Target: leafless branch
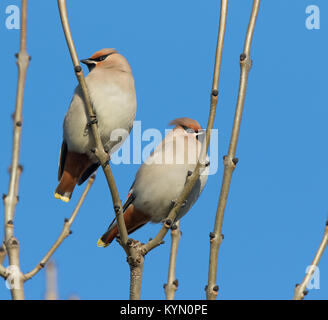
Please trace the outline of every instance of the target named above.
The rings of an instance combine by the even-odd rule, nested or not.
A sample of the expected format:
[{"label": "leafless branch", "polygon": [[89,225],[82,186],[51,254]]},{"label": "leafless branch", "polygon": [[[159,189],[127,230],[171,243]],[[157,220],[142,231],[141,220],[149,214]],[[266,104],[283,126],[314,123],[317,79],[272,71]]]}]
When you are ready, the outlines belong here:
[{"label": "leafless branch", "polygon": [[322,256],[327,246],[328,242],[328,222],[327,220],[325,227],[323,236],[322,240],[313,260],[311,265],[308,269],[306,274],[301,284],[296,285],[295,289],[294,294],[293,300],[303,300],[306,294],[307,294],[307,290],[306,288],[313,275],[314,274]]},{"label": "leafless branch", "polygon": [[93,109],[82,68],[81,68],[72,37],[68,20],[66,4],[66,0],[58,0],[58,4],[59,8],[62,25],[69,50],[74,67],[74,70],[82,90],[86,109],[86,113],[88,118],[95,143],[95,150],[93,150],[100,162],[104,172],[111,194],[113,201],[114,210],[116,214],[116,218],[118,223],[120,237],[124,248],[128,239],[128,233],[124,222],[122,209],[122,205],[116,185],[109,163],[109,156],[105,151],[98,130],[96,119],[96,115]]},{"label": "leafless branch", "polygon": [[[74,67],[74,70],[82,90],[85,103],[87,117],[91,126],[92,137],[94,138],[95,146],[94,152],[102,166],[111,194],[120,236],[120,242],[127,255],[131,270],[131,277],[140,273],[140,263],[144,259],[140,255],[139,250],[132,244],[136,242],[129,239],[123,216],[122,205],[117,188],[109,163],[109,155],[105,152],[98,130],[96,119],[96,114],[94,113],[82,69],[79,62],[69,26],[66,4],[66,0],[58,0],[58,5],[60,13],[62,25],[66,40]],[[130,281],[130,293],[135,292],[134,294],[130,294],[130,298],[140,297],[140,292],[136,293],[134,288],[141,288],[141,285],[134,286],[137,281]],[[137,267],[139,270],[133,270]],[[135,279],[139,279],[137,275]]]},{"label": "leafless branch", "polygon": [[40,262],[33,270],[29,272],[24,275],[24,281],[26,281],[30,279],[36,274],[44,267],[51,257],[55,251],[67,237],[71,234],[71,230],[70,229],[83,203],[95,179],[95,175],[94,175],[89,178],[89,179],[87,184],[71,216],[69,219],[65,219],[64,225],[61,233],[51,248],[48,252],[43,258]]},{"label": "leafless branch", "polygon": [[212,300],[216,299],[218,291],[218,287],[216,283],[217,275],[217,264],[219,248],[223,238],[222,231],[222,226],[225,208],[229,191],[232,175],[238,161],[235,157],[240,127],[246,92],[248,76],[252,63],[250,55],[250,49],[254,30],[260,4],[260,0],[254,0],[244,46],[244,51],[240,57],[240,63],[241,71],[239,92],[237,102],[234,121],[229,148],[228,155],[224,157],[224,171],[220,194],[214,227],[214,232],[210,232],[210,257],[208,279],[208,284],[206,288],[207,299]]},{"label": "leafless branch", "polygon": [[142,247],[143,253],[145,254],[162,243],[162,241],[180,209],[184,203],[199,177],[201,172],[205,165],[205,161],[210,141],[211,131],[213,127],[216,111],[218,99],[218,91],[221,62],[226,20],[227,0],[221,0],[221,10],[219,32],[218,36],[215,62],[211,95],[210,109],[206,132],[205,147],[202,148],[202,151],[195,169],[185,185],[184,189],[176,201],[160,231],[155,238],[150,241]]},{"label": "leafless branch", "polygon": [[[188,180],[182,193],[175,203],[160,231],[154,239],[143,245],[140,242],[129,239],[123,217],[122,206],[112,172],[109,165],[109,159],[108,155],[104,150],[95,121],[91,121],[91,128],[95,143],[95,154],[98,158],[101,164],[107,180],[111,193],[119,231],[121,244],[127,254],[131,270],[130,293],[130,299],[140,299],[140,294],[144,256],[151,250],[161,244],[163,239],[175,218],[178,212],[198,179],[202,169],[205,165],[205,159],[209,145],[211,130],[213,126],[216,110],[218,95],[218,89],[219,75],[221,60],[221,52],[217,52],[212,91],[211,94],[211,107],[206,132],[206,137],[205,148],[202,149],[202,153],[194,171]],[[75,73],[82,89],[86,108],[86,112],[89,120],[95,120],[96,116],[93,111],[84,76],[77,56],[69,26],[65,0],[58,0],[58,4],[63,28],[74,67]]]},{"label": "leafless branch", "polygon": [[175,277],[176,264],[178,247],[181,236],[180,225],[180,221],[178,221],[171,230],[171,248],[169,266],[168,276],[168,280],[167,284],[164,285],[164,288],[167,300],[174,300],[175,292],[177,291],[178,285],[178,281]]},{"label": "leafless branch", "polygon": [[181,207],[184,203],[199,177],[203,168],[204,168],[205,164],[206,155],[209,147],[211,132],[214,122],[218,99],[218,91],[221,62],[226,20],[227,0],[222,0],[221,5],[220,25],[217,43],[217,48],[215,62],[211,95],[210,109],[206,131],[205,145],[202,149],[198,162],[192,174],[187,180],[184,189],[178,198],[174,203],[174,205],[170,212],[161,229],[154,239],[152,239],[145,244],[138,247],[140,254],[144,256],[153,249],[163,243],[163,239],[167,233],[176,217]]},{"label": "leafless branch", "polygon": [[[14,234],[14,217],[16,205],[18,201],[18,197],[17,193],[18,189],[18,181],[22,169],[19,165],[19,158],[21,137],[22,125],[23,121],[22,116],[23,102],[26,74],[30,58],[26,50],[26,36],[27,14],[27,0],[22,0],[21,11],[20,51],[17,55],[18,79],[16,101],[16,107],[14,115],[14,129],[13,138],[12,157],[10,171],[10,178],[8,194],[4,196],[5,216],[5,244],[8,255],[11,270],[15,270],[15,278],[16,284],[12,286],[11,293],[13,299],[24,299],[23,277],[20,270],[19,255],[19,243]],[[7,268],[7,273],[10,272]]]}]

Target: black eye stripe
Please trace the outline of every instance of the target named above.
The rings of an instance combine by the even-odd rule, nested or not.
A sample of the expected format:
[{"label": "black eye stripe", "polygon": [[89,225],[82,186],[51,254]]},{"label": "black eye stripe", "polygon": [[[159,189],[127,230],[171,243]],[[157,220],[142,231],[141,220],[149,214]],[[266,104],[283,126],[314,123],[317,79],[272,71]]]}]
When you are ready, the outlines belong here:
[{"label": "black eye stripe", "polygon": [[180,126],[188,133],[196,133],[198,132],[193,129],[188,127],[187,127],[183,125]]},{"label": "black eye stripe", "polygon": [[104,55],[101,56],[97,58],[90,59],[88,59],[92,61],[99,62],[105,60],[108,56],[113,54],[116,52],[114,52]]}]

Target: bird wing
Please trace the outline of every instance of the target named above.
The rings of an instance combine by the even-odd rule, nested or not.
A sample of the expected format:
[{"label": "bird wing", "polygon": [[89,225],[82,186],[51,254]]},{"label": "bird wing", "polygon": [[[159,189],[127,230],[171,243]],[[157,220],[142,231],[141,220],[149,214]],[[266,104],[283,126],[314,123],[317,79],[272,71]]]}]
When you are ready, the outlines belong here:
[{"label": "bird wing", "polygon": [[98,162],[96,163],[94,163],[87,168],[83,173],[81,177],[78,182],[78,185],[80,185],[86,181],[98,168],[100,165],[100,163]]},{"label": "bird wing", "polygon": [[[131,204],[132,204],[135,199],[135,194],[133,192],[133,187],[134,183],[133,183],[130,189],[127,199],[123,205],[122,210],[123,208],[123,213],[125,212],[130,205]],[[115,217],[110,224],[107,230],[108,232],[112,228],[115,221],[116,221],[116,217]]]},{"label": "bird wing", "polygon": [[67,143],[63,140],[60,152],[59,160],[58,173],[58,182],[61,178],[64,170],[65,164],[67,153]]}]

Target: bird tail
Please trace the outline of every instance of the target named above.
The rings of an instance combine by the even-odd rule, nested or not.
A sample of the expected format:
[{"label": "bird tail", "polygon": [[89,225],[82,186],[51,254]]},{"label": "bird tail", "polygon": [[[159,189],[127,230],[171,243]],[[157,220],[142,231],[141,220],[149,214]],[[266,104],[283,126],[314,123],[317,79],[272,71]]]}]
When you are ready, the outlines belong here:
[{"label": "bird tail", "polygon": [[76,185],[85,171],[92,163],[88,156],[85,154],[81,154],[73,152],[68,151],[63,162],[63,167],[62,172],[59,183],[55,191],[54,195],[56,199],[59,199],[67,203],[71,198],[73,191]]},{"label": "bird tail", "polygon": [[60,182],[57,187],[54,195],[56,199],[60,199],[64,202],[68,202],[71,198],[74,189],[77,183],[77,179],[74,178],[69,172],[65,171],[64,171],[61,179]]},{"label": "bird tail", "polygon": [[[135,208],[133,204],[132,204],[128,206],[128,207],[125,211],[123,215],[123,216],[128,233],[129,234],[135,231],[141,227],[145,224],[150,220],[148,216],[144,214],[140,211],[136,209]],[[98,241],[97,244],[98,247],[107,247],[119,234],[117,223],[114,223],[115,219],[114,220],[111,224],[108,229],[102,236]]]}]

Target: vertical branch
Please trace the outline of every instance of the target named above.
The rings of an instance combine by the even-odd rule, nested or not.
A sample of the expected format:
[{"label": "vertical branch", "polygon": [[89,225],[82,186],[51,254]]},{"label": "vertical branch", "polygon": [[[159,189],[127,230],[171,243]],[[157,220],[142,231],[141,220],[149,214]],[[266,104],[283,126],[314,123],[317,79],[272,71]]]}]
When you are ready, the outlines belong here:
[{"label": "vertical branch", "polygon": [[192,174],[187,180],[184,189],[178,198],[175,203],[161,229],[154,239],[152,239],[147,243],[141,246],[140,250],[143,256],[162,243],[163,239],[174,221],[181,207],[187,198],[199,177],[202,169],[206,166],[205,161],[207,152],[209,147],[211,132],[214,123],[218,100],[219,90],[218,92],[223,46],[227,14],[228,0],[221,0],[221,8],[219,29],[217,43],[213,79],[210,105],[210,109],[206,131],[205,146],[202,147],[201,153],[195,169]]},{"label": "vertical branch", "polygon": [[[221,60],[224,30],[219,33],[218,44],[215,63],[215,69],[213,79],[213,85],[211,95],[211,101],[210,112],[206,132],[205,148],[202,148],[202,153],[194,171],[186,183],[183,191],[176,201],[174,206],[170,212],[166,221],[161,229],[154,239],[143,245],[129,238],[123,217],[122,206],[112,172],[109,165],[109,158],[103,147],[99,134],[97,126],[97,119],[92,107],[85,80],[76,52],[72,38],[68,21],[66,4],[66,0],[57,0],[63,29],[74,67],[75,73],[81,87],[85,104],[87,117],[91,128],[91,132],[95,142],[95,148],[93,151],[101,163],[112,196],[120,237],[120,243],[127,254],[131,272],[130,291],[130,299],[140,299],[140,294],[144,257],[148,252],[161,244],[163,239],[175,218],[178,212],[188,196],[199,177],[201,173],[201,169],[205,167],[205,159],[209,145],[211,132],[215,118],[218,96],[218,88]],[[222,0],[222,3],[227,4],[227,0]]]},{"label": "vertical branch", "polygon": [[171,229],[171,248],[169,264],[168,278],[168,282],[164,286],[167,301],[168,300],[174,300],[175,292],[177,291],[178,285],[178,281],[175,277],[176,264],[178,247],[181,236],[180,225],[180,221],[178,221]]},{"label": "vertical branch", "polygon": [[55,263],[52,261],[51,261],[47,264],[46,271],[46,289],[45,300],[58,300],[57,283],[57,269]]},{"label": "vertical branch", "polygon": [[105,151],[101,141],[100,135],[98,131],[97,119],[93,109],[82,68],[81,68],[72,37],[68,20],[66,4],[66,0],[58,0],[58,5],[63,29],[73,64],[75,73],[82,90],[85,104],[87,118],[91,128],[91,132],[95,143],[95,149],[93,151],[99,160],[103,169],[111,194],[113,200],[113,204],[118,224],[121,241],[124,248],[126,248],[126,244],[128,239],[128,233],[124,222],[122,209],[122,205],[116,185],[109,163],[109,156]]},{"label": "vertical branch", "polygon": [[328,222],[327,220],[326,224],[323,237],[319,247],[317,251],[310,267],[309,267],[307,272],[301,284],[297,284],[295,289],[294,294],[293,300],[303,300],[307,292],[306,288],[313,275],[315,272],[321,258],[328,244]]},{"label": "vertical branch", "polygon": [[130,292],[130,298],[132,299],[140,297],[141,281],[144,257],[140,254],[139,245],[135,246],[133,241],[128,238],[128,234],[124,220],[123,215],[122,205],[117,188],[114,177],[109,164],[109,156],[105,151],[98,130],[96,113],[95,115],[90,98],[82,69],[80,65],[72,37],[68,20],[66,4],[66,0],[58,0],[58,5],[63,29],[73,64],[75,73],[82,90],[85,104],[87,118],[91,128],[91,133],[95,143],[95,149],[93,151],[100,162],[106,178],[111,194],[119,232],[120,242],[127,255],[131,271]]},{"label": "vertical branch", "polygon": [[145,254],[157,246],[160,245],[172,223],[175,219],[178,212],[190,193],[201,173],[201,169],[205,167],[205,161],[207,152],[209,147],[211,132],[214,123],[219,94],[218,90],[220,73],[222,56],[223,46],[225,31],[227,11],[228,4],[228,0],[221,0],[221,7],[220,22],[217,43],[213,79],[210,106],[210,110],[206,130],[205,147],[202,147],[201,153],[195,169],[192,174],[188,179],[182,192],[175,203],[168,216],[163,226],[155,238],[150,241],[142,247],[143,254]]},{"label": "vertical branch", "polygon": [[[128,260],[130,268],[130,287],[129,296],[130,300],[140,300],[143,272],[144,261],[144,257],[142,254],[138,254],[135,260],[128,257]],[[138,252],[139,243],[135,242],[136,246],[137,246],[135,250]]]},{"label": "vertical branch", "polygon": [[15,283],[12,287],[11,292],[13,299],[24,299],[23,277],[20,271],[19,256],[19,244],[14,235],[14,216],[16,205],[18,201],[17,191],[18,189],[17,185],[22,168],[19,165],[19,159],[21,139],[23,102],[26,74],[30,58],[26,50],[26,36],[27,14],[27,0],[22,0],[21,13],[20,52],[15,56],[17,57],[18,73],[18,79],[16,101],[16,107],[14,115],[14,127],[13,140],[12,157],[10,171],[10,178],[8,194],[4,196],[5,216],[5,246],[8,254],[9,262],[11,269],[15,274]]},{"label": "vertical branch", "polygon": [[228,155],[224,157],[224,171],[216,217],[214,227],[214,232],[210,232],[210,256],[208,278],[208,284],[206,287],[206,291],[207,299],[211,300],[215,300],[219,289],[216,283],[217,275],[217,264],[219,249],[223,238],[222,231],[222,226],[225,208],[229,191],[232,175],[238,161],[235,157],[244,104],[246,92],[248,76],[252,63],[250,55],[250,49],[254,30],[260,4],[260,0],[254,0],[244,46],[244,51],[240,57],[240,66],[241,70],[239,91],[236,108],[235,115],[229,148]]}]

